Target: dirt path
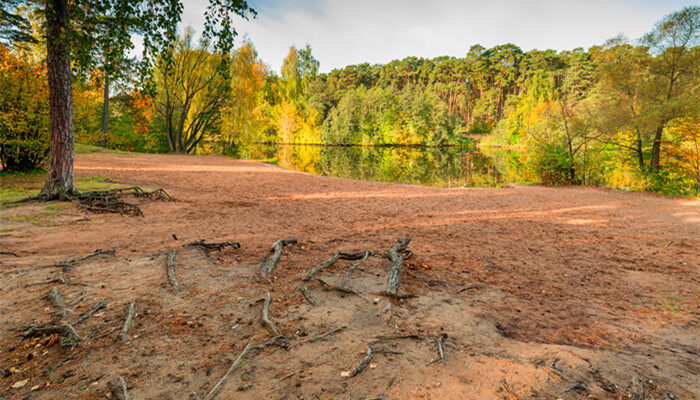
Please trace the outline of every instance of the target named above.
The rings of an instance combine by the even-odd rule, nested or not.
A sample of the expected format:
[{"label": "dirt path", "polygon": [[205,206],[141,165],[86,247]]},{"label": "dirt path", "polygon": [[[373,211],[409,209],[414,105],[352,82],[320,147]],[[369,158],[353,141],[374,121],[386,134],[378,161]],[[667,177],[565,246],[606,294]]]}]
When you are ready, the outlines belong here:
[{"label": "dirt path", "polygon": [[[105,398],[107,381],[118,375],[124,376],[134,399],[203,398],[249,340],[257,344],[275,337],[260,324],[260,295],[272,293],[271,318],[291,342],[287,351],[274,346],[256,352],[224,386],[219,398],[322,399],[372,398],[384,391],[387,399],[415,399],[618,398],[642,389],[656,400],[672,392],[675,398],[698,398],[698,337],[700,237],[700,202],[590,188],[550,188],[517,185],[506,189],[445,189],[364,182],[312,176],[254,162],[205,157],[95,153],[76,156],[77,176],[107,176],[129,184],[166,189],[178,202],[142,202],[143,218],[89,214],[70,208],[55,218],[61,225],[24,224],[0,235],[0,250],[16,252],[20,257],[0,256],[0,373],[0,398]],[[17,327],[56,320],[55,309],[43,298],[53,285],[70,301],[84,293],[84,298],[66,311],[70,321],[102,300],[108,305],[75,328],[86,337],[75,349],[62,349],[51,336],[19,339]],[[315,307],[294,290],[307,270],[339,251],[370,251],[373,255],[356,269],[351,285],[363,297],[324,290],[315,282],[308,284]],[[383,300],[375,301],[386,282],[391,263],[382,256],[402,236],[413,235],[409,247],[414,253],[404,267],[400,291],[418,294],[418,298],[394,301],[390,322],[382,320]],[[438,353],[435,341],[399,340],[385,344],[365,371],[350,379],[340,375],[362,361],[364,345],[374,337],[398,333],[416,333],[434,339],[446,334],[444,361],[425,366]],[[277,239],[295,237],[301,243],[287,247],[269,283],[254,276],[262,256]],[[242,249],[212,252],[213,263],[197,248],[182,248],[183,243],[200,239],[239,241]],[[116,249],[116,256],[85,260],[69,270],[35,267],[86,254],[98,249]],[[174,295],[165,275],[166,252],[178,247],[177,268],[181,291]],[[116,339],[127,305],[136,300],[137,315],[128,344]],[[318,275],[337,284],[351,262],[343,260]],[[347,328],[325,340],[304,344],[304,339],[343,325]],[[34,206],[0,210],[0,215],[24,214]],[[57,278],[89,285],[42,284]],[[561,392],[577,383],[588,388]]]}]

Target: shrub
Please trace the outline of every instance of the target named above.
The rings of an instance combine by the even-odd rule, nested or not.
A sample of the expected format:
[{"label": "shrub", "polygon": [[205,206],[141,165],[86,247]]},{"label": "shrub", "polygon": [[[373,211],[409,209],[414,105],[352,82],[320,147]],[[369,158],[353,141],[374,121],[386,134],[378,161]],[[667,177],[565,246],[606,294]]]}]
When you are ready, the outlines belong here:
[{"label": "shrub", "polygon": [[49,121],[48,90],[44,68],[30,63],[0,46],[0,160],[3,170],[26,171],[37,168],[48,153],[50,136]]}]

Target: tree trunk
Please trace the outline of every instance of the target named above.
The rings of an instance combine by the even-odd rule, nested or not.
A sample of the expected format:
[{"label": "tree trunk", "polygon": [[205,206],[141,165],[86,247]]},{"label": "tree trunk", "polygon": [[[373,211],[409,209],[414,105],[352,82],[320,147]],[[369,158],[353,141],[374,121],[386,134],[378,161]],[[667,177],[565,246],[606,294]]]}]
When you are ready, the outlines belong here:
[{"label": "tree trunk", "polygon": [[110,81],[109,79],[109,75],[106,71],[104,74],[104,80],[103,103],[103,111],[101,132],[101,136],[99,141],[99,145],[103,147],[106,146],[109,114],[109,98],[110,92],[109,85]]},{"label": "tree trunk", "polygon": [[75,193],[73,182],[74,136],[73,104],[72,93],[72,81],[70,67],[70,47],[67,33],[69,28],[68,17],[68,0],[47,0],[46,24],[47,28],[47,73],[50,103],[51,133],[51,149],[47,180],[40,194],[40,198],[47,199],[64,198],[69,194]]},{"label": "tree trunk", "polygon": [[658,173],[660,169],[660,164],[661,142],[664,128],[666,120],[662,120],[660,124],[655,133],[654,140],[652,147],[652,151],[650,163],[650,172],[654,173]]}]

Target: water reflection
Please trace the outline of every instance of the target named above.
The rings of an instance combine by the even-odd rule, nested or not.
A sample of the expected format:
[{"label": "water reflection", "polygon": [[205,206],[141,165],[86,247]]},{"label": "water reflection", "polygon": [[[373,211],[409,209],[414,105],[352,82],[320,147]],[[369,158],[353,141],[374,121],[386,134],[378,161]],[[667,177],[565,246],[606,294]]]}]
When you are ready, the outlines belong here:
[{"label": "water reflection", "polygon": [[240,147],[238,154],[240,158],[263,159],[285,168],[319,175],[375,181],[455,187],[461,186],[476,187],[498,187],[513,181],[498,166],[499,162],[494,162],[494,157],[513,157],[500,151],[486,156],[474,145],[462,147],[426,148],[400,147],[350,147],[299,145],[254,144]]}]

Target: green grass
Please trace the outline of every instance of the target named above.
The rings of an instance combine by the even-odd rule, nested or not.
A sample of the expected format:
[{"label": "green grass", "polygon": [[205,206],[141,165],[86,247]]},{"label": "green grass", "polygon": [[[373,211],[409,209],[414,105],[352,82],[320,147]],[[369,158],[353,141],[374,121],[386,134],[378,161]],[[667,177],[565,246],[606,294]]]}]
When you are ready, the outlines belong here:
[{"label": "green grass", "polygon": [[[37,194],[40,190],[44,182],[46,175],[44,171],[35,171],[27,173],[0,173],[0,209],[3,208],[2,203],[14,201]],[[101,176],[95,177],[86,177],[76,178],[74,182],[77,189],[81,191],[107,190],[126,187],[130,185],[125,185],[114,179]]]},{"label": "green grass", "polygon": [[88,154],[102,151],[103,152],[109,152],[119,154],[128,154],[129,152],[121,150],[110,149],[102,147],[90,145],[80,144],[75,144],[74,152],[77,154]]}]

